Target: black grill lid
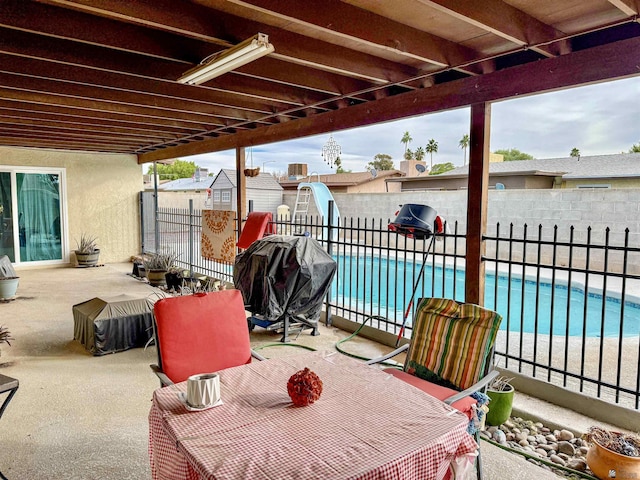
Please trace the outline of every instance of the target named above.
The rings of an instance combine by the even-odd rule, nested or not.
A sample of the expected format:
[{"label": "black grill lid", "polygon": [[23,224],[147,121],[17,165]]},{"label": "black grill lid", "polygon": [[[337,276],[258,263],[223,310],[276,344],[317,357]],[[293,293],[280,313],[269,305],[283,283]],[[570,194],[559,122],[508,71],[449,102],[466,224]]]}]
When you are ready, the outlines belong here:
[{"label": "black grill lid", "polygon": [[395,220],[388,225],[389,230],[398,232],[400,234],[410,238],[421,239],[428,239],[433,236],[435,231],[434,224],[438,213],[432,208],[426,205],[414,204],[404,204],[398,213]]}]

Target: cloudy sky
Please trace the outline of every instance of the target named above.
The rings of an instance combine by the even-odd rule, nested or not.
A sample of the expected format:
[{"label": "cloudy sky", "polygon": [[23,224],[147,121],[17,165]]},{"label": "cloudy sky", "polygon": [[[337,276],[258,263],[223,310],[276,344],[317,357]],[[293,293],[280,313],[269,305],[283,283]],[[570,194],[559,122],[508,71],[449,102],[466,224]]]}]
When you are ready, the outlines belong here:
[{"label": "cloudy sky", "polygon": [[[494,103],[492,107],[491,150],[515,148],[540,159],[568,156],[572,148],[578,148],[582,156],[586,156],[627,152],[633,144],[640,143],[640,76],[623,80]],[[390,154],[398,168],[405,148],[400,141],[406,130],[414,140],[408,146],[413,150],[420,146],[424,148],[430,139],[435,139],[438,144],[438,152],[433,157],[433,164],[450,162],[456,166],[463,165],[463,151],[459,147],[460,138],[469,132],[469,108],[427,115],[366,127],[335,132],[333,136],[342,149],[341,159],[345,170],[365,171],[367,163],[378,153]],[[289,163],[307,163],[309,173],[335,173],[323,160],[322,148],[330,136],[326,134],[256,147],[247,150],[247,166],[260,167],[268,172],[286,172]],[[182,158],[191,161],[215,174],[223,167],[235,168],[235,152],[231,150]]]}]

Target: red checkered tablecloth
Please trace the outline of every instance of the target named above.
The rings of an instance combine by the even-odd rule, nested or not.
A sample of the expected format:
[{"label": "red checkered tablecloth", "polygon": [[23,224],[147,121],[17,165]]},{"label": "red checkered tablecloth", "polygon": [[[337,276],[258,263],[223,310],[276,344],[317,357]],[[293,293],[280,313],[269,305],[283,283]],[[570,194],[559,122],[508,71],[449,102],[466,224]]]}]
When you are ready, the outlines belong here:
[{"label": "red checkered tablecloth", "polygon": [[[478,445],[466,431],[467,417],[436,399],[376,368],[334,352],[314,352],[245,365],[220,371],[223,405],[201,412],[188,412],[178,398],[177,393],[186,391],[186,382],[155,390],[149,418],[150,428],[149,450],[153,480],[216,479],[284,480],[289,479],[449,479],[451,463],[476,451]],[[315,403],[306,407],[294,407],[288,397],[286,385],[290,376],[304,367],[311,368],[323,381],[322,397]]]}]

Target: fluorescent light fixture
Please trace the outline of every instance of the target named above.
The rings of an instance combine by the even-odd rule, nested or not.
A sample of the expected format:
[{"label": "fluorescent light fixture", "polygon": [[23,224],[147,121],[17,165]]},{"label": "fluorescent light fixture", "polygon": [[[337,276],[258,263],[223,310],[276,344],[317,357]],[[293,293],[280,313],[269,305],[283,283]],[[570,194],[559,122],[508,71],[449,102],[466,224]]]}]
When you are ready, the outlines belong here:
[{"label": "fluorescent light fixture", "polygon": [[177,81],[185,84],[198,85],[240,67],[274,51],[273,45],[269,43],[267,34],[258,33],[258,34],[219,54],[215,54],[203,60],[201,64],[185,72]]}]

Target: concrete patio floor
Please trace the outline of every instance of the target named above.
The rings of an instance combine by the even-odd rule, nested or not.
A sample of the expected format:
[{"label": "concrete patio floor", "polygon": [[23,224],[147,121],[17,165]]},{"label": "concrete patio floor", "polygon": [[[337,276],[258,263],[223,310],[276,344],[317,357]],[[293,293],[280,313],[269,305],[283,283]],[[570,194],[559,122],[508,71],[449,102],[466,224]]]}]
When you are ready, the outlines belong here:
[{"label": "concrete patio floor", "polygon": [[[148,416],[152,392],[160,385],[148,366],[156,361],[156,347],[133,349],[116,354],[94,357],[78,342],[73,339],[73,305],[98,296],[112,296],[124,293],[139,296],[155,295],[158,290],[128,275],[133,267],[129,264],[111,264],[103,267],[75,268],[21,269],[17,300],[0,304],[0,325],[7,326],[15,339],[11,346],[1,345],[0,373],[19,379],[20,388],[0,421],[0,469],[10,480],[27,479],[89,479],[96,480],[149,479],[148,448]],[[482,442],[485,479],[517,478],[521,480],[540,480],[558,478],[553,474],[517,456]],[[517,399],[521,408],[529,401],[540,418],[549,412],[549,422],[579,431],[591,424],[589,419],[520,394]],[[319,336],[313,337],[304,331],[293,343],[320,349],[333,349],[336,342],[348,336],[348,332],[321,325]],[[369,357],[388,351],[388,347],[359,338],[344,346],[351,352]],[[251,335],[254,348],[278,341],[280,336],[257,327]],[[268,357],[299,354],[304,350],[290,346],[264,348],[260,352]]]}]

